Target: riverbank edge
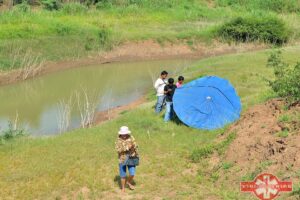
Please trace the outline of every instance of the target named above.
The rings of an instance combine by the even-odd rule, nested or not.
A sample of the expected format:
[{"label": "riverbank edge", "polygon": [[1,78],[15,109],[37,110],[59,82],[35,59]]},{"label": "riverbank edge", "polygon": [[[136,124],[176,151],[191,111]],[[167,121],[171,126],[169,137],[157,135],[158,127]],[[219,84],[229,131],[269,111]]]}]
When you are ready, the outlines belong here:
[{"label": "riverbank edge", "polygon": [[[21,69],[5,72],[0,72],[0,86],[12,84],[48,74],[57,72],[73,68],[95,65],[100,65],[115,62],[129,62],[138,61],[157,60],[182,58],[193,59],[198,59],[227,54],[265,49],[268,45],[264,44],[255,43],[237,44],[233,44],[221,43],[216,41],[210,44],[199,43],[192,46],[182,42],[176,43],[167,43],[161,44],[153,40],[145,40],[147,41],[133,42],[127,42],[107,52],[100,52],[99,54],[79,59],[72,59],[54,62],[45,62],[41,68],[30,71]],[[24,78],[24,73],[26,73],[26,78]]]}]

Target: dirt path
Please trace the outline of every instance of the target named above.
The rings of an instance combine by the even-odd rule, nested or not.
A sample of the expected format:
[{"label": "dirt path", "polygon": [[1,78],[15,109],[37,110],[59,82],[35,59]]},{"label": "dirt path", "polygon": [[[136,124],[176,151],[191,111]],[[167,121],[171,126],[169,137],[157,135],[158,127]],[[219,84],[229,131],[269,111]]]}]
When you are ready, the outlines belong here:
[{"label": "dirt path", "polygon": [[[74,60],[68,60],[56,62],[46,62],[40,70],[29,74],[27,79],[67,69],[92,65],[96,65],[113,62],[148,60],[182,58],[201,58],[225,54],[240,52],[251,51],[265,48],[265,45],[257,44],[250,44],[230,45],[216,42],[210,45],[204,44],[199,44],[191,46],[184,43],[175,44],[169,43],[160,44],[151,40],[138,42],[127,42],[109,52],[101,53],[95,56]],[[0,73],[0,86],[17,82],[23,80],[22,75],[22,70],[15,70],[13,71]]]}]

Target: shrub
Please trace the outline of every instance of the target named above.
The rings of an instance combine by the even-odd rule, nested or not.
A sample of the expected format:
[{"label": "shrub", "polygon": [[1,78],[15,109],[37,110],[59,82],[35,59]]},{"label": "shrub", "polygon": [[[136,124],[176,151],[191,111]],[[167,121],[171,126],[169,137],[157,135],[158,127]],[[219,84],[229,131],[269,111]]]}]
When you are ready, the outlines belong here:
[{"label": "shrub", "polygon": [[61,2],[58,0],[42,0],[41,2],[44,8],[44,9],[52,11],[53,10],[59,10],[62,6]]},{"label": "shrub", "polygon": [[15,8],[13,8],[15,12],[20,12],[25,13],[30,12],[31,9],[29,4],[25,1],[22,2],[22,3],[15,6],[13,7]]},{"label": "shrub", "polygon": [[285,98],[290,102],[295,101],[300,101],[300,63],[295,64],[297,65],[292,66],[282,61],[282,60],[281,56],[282,52],[278,50],[271,53],[270,57],[269,57],[267,65],[268,67],[272,67],[274,71],[275,79],[271,81],[269,79],[269,83],[272,88],[278,95],[279,96]]},{"label": "shrub", "polygon": [[8,125],[8,129],[4,131],[0,134],[0,141],[2,142],[6,140],[12,139],[16,137],[24,135],[24,130],[22,129],[18,129],[14,127],[12,122],[9,122]]},{"label": "shrub", "polygon": [[217,35],[223,39],[228,40],[242,42],[262,41],[268,43],[276,44],[277,45],[281,45],[287,42],[288,38],[288,31],[286,26],[283,21],[274,17],[238,17],[221,26],[217,32]]},{"label": "shrub", "polygon": [[100,1],[95,4],[96,8],[97,9],[110,8],[114,5],[113,4],[111,1],[106,0],[102,0]]},{"label": "shrub", "polygon": [[297,0],[217,0],[217,4],[221,6],[238,6],[243,7],[249,9],[257,10],[257,9],[274,11],[275,12],[298,12],[300,9],[300,2]]},{"label": "shrub", "polygon": [[81,14],[87,12],[88,8],[86,6],[79,3],[66,3],[68,4],[64,4],[62,8],[62,12],[66,14]]}]

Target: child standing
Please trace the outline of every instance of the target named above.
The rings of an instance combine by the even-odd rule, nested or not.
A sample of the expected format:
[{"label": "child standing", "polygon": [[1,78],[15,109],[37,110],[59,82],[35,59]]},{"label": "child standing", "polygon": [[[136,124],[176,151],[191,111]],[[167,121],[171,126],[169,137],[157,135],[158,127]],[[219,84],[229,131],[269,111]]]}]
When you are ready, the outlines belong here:
[{"label": "child standing", "polygon": [[184,81],[184,77],[183,76],[179,76],[178,78],[178,82],[176,83],[176,87],[179,88],[182,86]]},{"label": "child standing", "polygon": [[166,111],[164,119],[165,122],[167,122],[172,119],[173,115],[173,97],[176,87],[176,85],[174,85],[174,80],[173,78],[169,78],[168,80],[168,84],[164,87],[164,92],[166,96]]}]

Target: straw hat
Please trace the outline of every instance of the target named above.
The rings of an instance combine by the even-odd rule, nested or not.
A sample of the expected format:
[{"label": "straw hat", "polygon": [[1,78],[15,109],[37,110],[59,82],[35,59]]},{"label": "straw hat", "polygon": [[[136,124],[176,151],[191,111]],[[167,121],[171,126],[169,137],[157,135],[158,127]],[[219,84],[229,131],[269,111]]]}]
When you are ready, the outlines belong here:
[{"label": "straw hat", "polygon": [[122,126],[119,131],[119,133],[118,131],[119,135],[126,135],[131,133],[131,132],[127,126]]}]

